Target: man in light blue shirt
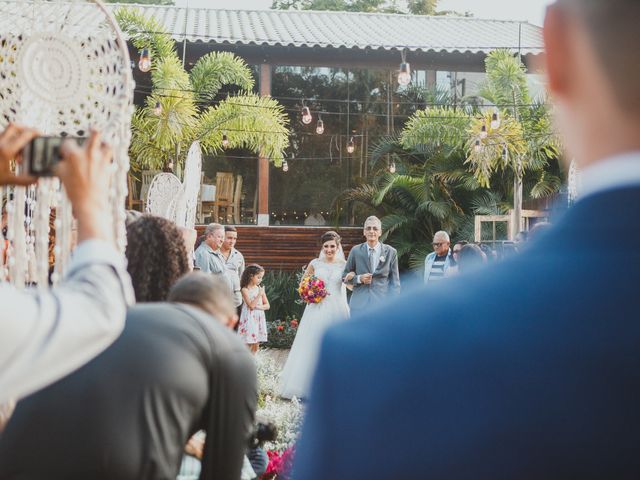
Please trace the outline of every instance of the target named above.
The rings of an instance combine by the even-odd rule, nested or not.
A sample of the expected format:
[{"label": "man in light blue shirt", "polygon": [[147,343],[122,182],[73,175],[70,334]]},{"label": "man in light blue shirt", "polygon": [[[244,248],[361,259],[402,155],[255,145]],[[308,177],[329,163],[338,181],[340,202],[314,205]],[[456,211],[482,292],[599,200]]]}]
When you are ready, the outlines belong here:
[{"label": "man in light blue shirt", "polygon": [[432,245],[435,251],[427,255],[425,259],[424,282],[425,284],[437,282],[446,276],[452,262],[450,247],[450,239],[448,233],[444,231],[437,231],[434,236]]}]

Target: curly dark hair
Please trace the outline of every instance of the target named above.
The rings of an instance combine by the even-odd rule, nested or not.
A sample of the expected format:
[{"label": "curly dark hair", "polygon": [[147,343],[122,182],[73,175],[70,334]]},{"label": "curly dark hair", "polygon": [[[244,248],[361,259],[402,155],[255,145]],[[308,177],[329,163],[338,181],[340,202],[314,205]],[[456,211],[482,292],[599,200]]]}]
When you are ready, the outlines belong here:
[{"label": "curly dark hair", "polygon": [[259,273],[264,271],[263,267],[257,264],[249,264],[245,269],[242,274],[240,282],[241,288],[244,288],[248,286],[250,281],[254,276],[259,274]]},{"label": "curly dark hair", "polygon": [[131,276],[137,302],[152,302],[165,301],[172,286],[180,277],[189,272],[189,265],[187,253],[182,234],[174,223],[166,219],[150,215],[144,215],[127,225],[127,240],[126,255],[128,262],[127,270]]}]

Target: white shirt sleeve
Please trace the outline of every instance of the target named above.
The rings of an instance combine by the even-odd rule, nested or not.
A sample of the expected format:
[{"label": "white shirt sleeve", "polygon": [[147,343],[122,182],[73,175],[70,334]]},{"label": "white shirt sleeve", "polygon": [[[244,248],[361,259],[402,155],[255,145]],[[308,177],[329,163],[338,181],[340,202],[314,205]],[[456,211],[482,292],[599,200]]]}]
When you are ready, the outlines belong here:
[{"label": "white shirt sleeve", "polygon": [[134,304],[134,295],[129,276],[126,271],[124,257],[109,244],[99,240],[90,240],[81,243],[76,249],[64,280],[51,290],[19,290],[14,286],[4,283],[0,284],[0,403],[12,398],[18,399],[50,384],[78,368],[106,349],[120,334],[124,326],[127,305]]}]

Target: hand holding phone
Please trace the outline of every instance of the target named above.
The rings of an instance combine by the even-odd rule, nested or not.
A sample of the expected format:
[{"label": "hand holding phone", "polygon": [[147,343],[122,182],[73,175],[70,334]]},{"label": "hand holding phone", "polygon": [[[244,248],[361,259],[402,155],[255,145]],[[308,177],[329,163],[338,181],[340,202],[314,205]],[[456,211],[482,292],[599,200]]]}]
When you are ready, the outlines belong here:
[{"label": "hand holding phone", "polygon": [[4,131],[0,135],[0,185],[28,185],[35,182],[36,178],[25,175],[15,175],[12,170],[11,161],[16,160],[19,164],[22,160],[19,154],[23,149],[32,139],[39,134],[36,130],[10,123]]}]

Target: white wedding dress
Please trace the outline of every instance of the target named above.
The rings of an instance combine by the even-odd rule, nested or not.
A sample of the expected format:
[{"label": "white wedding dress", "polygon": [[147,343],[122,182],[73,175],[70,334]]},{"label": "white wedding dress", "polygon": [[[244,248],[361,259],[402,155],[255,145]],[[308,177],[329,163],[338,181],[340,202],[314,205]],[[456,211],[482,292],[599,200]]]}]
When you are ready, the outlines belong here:
[{"label": "white wedding dress", "polygon": [[346,289],[342,282],[342,276],[345,263],[342,259],[337,259],[329,264],[322,257],[318,259],[314,259],[311,263],[314,269],[314,275],[325,282],[325,286],[329,294],[323,301],[317,304],[308,304],[301,319],[299,328],[284,368],[280,377],[280,395],[285,398],[307,398],[311,380],[316,364],[322,338],[327,328],[349,318],[349,308],[346,295]]}]

